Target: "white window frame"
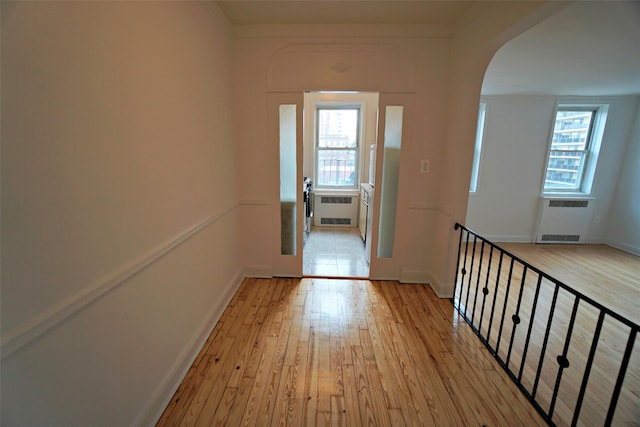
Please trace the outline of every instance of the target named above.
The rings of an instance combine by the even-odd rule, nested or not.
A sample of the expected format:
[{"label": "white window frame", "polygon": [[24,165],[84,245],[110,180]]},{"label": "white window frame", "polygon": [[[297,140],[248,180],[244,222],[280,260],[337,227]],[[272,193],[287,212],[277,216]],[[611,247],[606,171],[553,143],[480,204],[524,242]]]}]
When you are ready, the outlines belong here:
[{"label": "white window frame", "polygon": [[478,190],[481,160],[482,157],[485,131],[486,112],[487,102],[483,100],[479,105],[478,119],[476,133],[471,175],[469,193],[472,194],[476,194]]},{"label": "white window frame", "polygon": [[[608,112],[608,104],[593,104],[560,102],[556,104],[551,122],[545,166],[542,178],[542,196],[589,196],[591,193],[605,125]],[[578,173],[579,181],[577,188],[564,189],[552,188],[546,189],[546,179],[549,168],[550,158],[552,151],[563,151],[561,150],[551,150],[555,125],[558,112],[563,110],[586,111],[593,111],[594,113],[584,153],[584,160]]]},{"label": "white window frame", "polygon": [[[316,103],[314,114],[315,127],[314,132],[314,166],[315,188],[319,190],[346,190],[350,191],[358,189],[360,178],[360,169],[362,162],[362,143],[363,121],[363,107],[362,103],[345,102],[332,102],[330,103]],[[356,140],[356,147],[343,147],[345,148],[333,147],[321,148],[319,145],[319,131],[318,127],[319,119],[319,110],[358,110],[358,120]],[[354,181],[352,185],[323,185],[318,178],[319,174],[319,169],[318,162],[320,158],[319,152],[324,150],[339,151],[351,151],[355,150],[356,153],[355,158]]]}]

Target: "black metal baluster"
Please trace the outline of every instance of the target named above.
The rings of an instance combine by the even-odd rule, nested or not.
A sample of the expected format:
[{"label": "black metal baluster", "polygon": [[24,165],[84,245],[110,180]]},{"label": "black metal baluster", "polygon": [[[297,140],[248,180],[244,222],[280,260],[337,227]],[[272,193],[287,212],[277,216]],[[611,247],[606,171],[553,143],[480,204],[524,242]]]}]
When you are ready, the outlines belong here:
[{"label": "black metal baluster", "polygon": [[571,426],[575,427],[577,424],[588,381],[592,365],[595,355],[605,315],[604,311],[600,309],[600,311],[591,347],[585,368],[582,382],[575,408]]},{"label": "black metal baluster", "polygon": [[580,299],[576,294],[576,296],[567,332],[562,355],[557,357],[559,368],[553,393],[549,411],[549,419],[552,419],[558,392],[559,390],[561,380],[564,369],[569,367],[570,364],[566,356],[567,356],[568,351],[572,335],[572,331],[574,326]]},{"label": "black metal baluster", "polygon": [[468,230],[465,229],[466,232],[464,260],[461,272],[462,275],[460,283],[461,284],[460,289],[460,293],[458,301],[458,311],[460,312],[462,301],[462,295],[464,288],[464,282],[465,276],[467,272],[466,268],[467,264],[467,259],[469,244],[469,238],[470,234]]},{"label": "black metal baluster", "polygon": [[553,296],[548,318],[547,325],[544,338],[537,370],[531,395],[531,398],[534,399],[536,394],[539,381],[540,377],[549,336],[552,322],[553,318],[558,295],[559,287],[558,283],[555,283],[554,295]]},{"label": "black metal baluster", "polygon": [[472,253],[471,259],[471,263],[468,274],[468,282],[467,293],[465,303],[464,315],[467,319],[467,310],[469,299],[469,295],[471,292],[471,284],[472,280],[474,263],[475,259],[476,248],[477,240],[477,236],[474,234],[473,248]]},{"label": "black metal baluster", "polygon": [[512,256],[511,259],[505,294],[504,306],[503,307],[500,325],[499,330],[496,347],[496,355],[498,355],[500,345],[501,337],[503,329],[507,306],[508,304],[509,294],[512,277],[514,263],[514,259]]},{"label": "black metal baluster", "polygon": [[500,255],[498,267],[496,280],[495,285],[493,299],[491,312],[488,329],[487,336],[487,342],[489,342],[490,337],[492,329],[492,325],[494,317],[495,307],[497,301],[498,289],[499,285],[502,266],[503,261],[504,251],[500,249]]},{"label": "black metal baluster", "polygon": [[521,282],[515,314],[512,316],[513,326],[510,341],[509,347],[507,355],[506,362],[507,367],[509,366],[510,358],[512,352],[513,344],[515,337],[517,327],[521,320],[519,316],[524,287],[526,279],[526,275],[528,267],[525,263],[523,271]]},{"label": "black metal baluster", "polygon": [[541,288],[542,276],[541,274],[538,274],[538,278],[530,317],[528,329],[523,352],[523,355],[518,375],[518,382],[520,382],[522,377],[526,359],[532,330],[534,322],[535,314],[537,306],[540,288]]},{"label": "black metal baluster", "polygon": [[621,365],[621,366],[612,396],[611,401],[605,422],[605,426],[611,426],[620,392],[622,387],[634,344],[637,333],[637,328],[632,328],[629,337]]},{"label": "black metal baluster", "polygon": [[489,293],[488,286],[489,281],[492,262],[492,258],[494,247],[491,243],[490,245],[490,251],[488,264],[485,283],[482,290],[483,294],[482,307],[481,306],[480,320],[478,330],[481,331],[482,329],[482,324],[484,317],[484,312],[486,300],[488,293]]},{"label": "black metal baluster", "polygon": [[478,264],[478,270],[476,282],[476,286],[473,305],[472,314],[472,325],[473,325],[475,318],[476,307],[479,288],[481,275],[482,275],[482,265],[484,254],[485,241],[481,237],[482,241],[480,257]]},{"label": "black metal baluster", "polygon": [[455,231],[456,230],[460,229],[458,247],[457,259],[456,263],[456,267],[453,296],[454,307],[456,306],[455,301],[456,290],[458,286],[458,275],[460,267],[460,259],[462,239],[462,235],[463,231],[458,223],[456,223],[454,227]]}]

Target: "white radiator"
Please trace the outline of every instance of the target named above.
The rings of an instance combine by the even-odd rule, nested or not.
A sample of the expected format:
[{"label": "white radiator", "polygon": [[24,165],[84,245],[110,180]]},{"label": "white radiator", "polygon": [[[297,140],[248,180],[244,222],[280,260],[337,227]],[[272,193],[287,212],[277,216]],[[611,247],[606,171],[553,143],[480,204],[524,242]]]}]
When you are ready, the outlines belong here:
[{"label": "white radiator", "polygon": [[593,214],[593,208],[594,200],[586,199],[542,199],[542,204],[536,239],[536,243],[584,244],[589,230]]},{"label": "white radiator", "polygon": [[314,206],[314,226],[340,226],[353,227],[357,226],[358,210],[358,205],[359,197],[349,195],[345,196],[337,195],[315,195]]}]

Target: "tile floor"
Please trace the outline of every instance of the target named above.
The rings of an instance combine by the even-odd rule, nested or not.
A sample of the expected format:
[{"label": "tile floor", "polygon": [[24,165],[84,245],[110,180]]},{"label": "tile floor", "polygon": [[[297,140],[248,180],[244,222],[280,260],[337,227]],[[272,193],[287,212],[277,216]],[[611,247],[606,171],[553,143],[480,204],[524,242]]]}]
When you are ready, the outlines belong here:
[{"label": "tile floor", "polygon": [[309,237],[304,246],[303,253],[303,274],[307,276],[340,277],[369,277],[369,266],[365,256],[365,246],[357,227],[313,227]]}]

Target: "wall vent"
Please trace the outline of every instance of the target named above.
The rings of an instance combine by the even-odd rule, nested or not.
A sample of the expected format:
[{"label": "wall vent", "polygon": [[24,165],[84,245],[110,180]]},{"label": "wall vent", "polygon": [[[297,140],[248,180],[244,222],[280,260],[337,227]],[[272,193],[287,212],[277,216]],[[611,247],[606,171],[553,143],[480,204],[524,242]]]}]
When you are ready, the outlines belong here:
[{"label": "wall vent", "polygon": [[350,196],[321,196],[321,203],[326,204],[351,204],[353,198]]},{"label": "wall vent", "polygon": [[542,243],[543,242],[579,242],[580,240],[580,235],[564,235],[548,234],[544,234],[541,238]]},{"label": "wall vent", "polygon": [[589,200],[549,200],[549,207],[562,207],[567,208],[571,207],[580,208],[586,208],[589,204]]},{"label": "wall vent", "polygon": [[321,224],[324,225],[351,225],[351,218],[331,218],[323,217],[325,218],[321,218]]}]

